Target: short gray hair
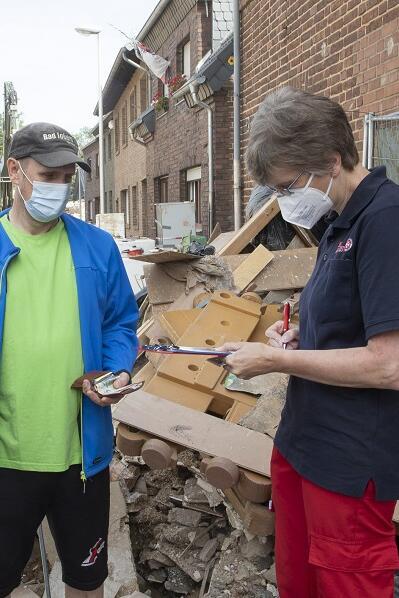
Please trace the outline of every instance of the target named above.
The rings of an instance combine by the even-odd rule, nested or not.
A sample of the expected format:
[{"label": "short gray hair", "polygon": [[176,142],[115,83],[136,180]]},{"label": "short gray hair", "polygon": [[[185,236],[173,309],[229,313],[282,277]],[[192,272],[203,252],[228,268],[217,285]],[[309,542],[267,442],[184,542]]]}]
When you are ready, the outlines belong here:
[{"label": "short gray hair", "polygon": [[329,172],[334,151],[340,154],[343,167],[350,171],[359,163],[359,157],[351,128],[344,110],[338,103],[326,97],[314,95],[304,91],[290,87],[283,87],[269,94],[262,102],[253,120],[246,157],[247,165],[251,175],[259,185],[268,185],[274,168],[291,168],[323,175]]}]

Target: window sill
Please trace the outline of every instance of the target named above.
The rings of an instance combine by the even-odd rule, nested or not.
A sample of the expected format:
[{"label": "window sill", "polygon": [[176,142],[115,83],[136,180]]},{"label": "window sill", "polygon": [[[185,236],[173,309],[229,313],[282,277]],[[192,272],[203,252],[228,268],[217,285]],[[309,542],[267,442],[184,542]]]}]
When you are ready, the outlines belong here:
[{"label": "window sill", "polygon": [[156,120],[160,120],[161,119],[166,115],[167,115],[168,111],[162,111],[164,112],[157,113],[156,116]]}]

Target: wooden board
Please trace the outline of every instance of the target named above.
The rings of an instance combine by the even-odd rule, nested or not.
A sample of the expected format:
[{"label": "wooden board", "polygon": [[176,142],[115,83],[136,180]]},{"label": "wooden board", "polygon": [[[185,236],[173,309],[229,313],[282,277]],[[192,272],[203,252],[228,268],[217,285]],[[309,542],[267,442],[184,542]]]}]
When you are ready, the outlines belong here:
[{"label": "wooden board", "polygon": [[253,217],[244,224],[234,235],[224,247],[220,250],[219,255],[230,255],[239,254],[258,233],[280,212],[278,202],[275,196],[272,196],[261,209],[253,215]]},{"label": "wooden board", "polygon": [[[272,251],[273,259],[253,281],[256,292],[266,292],[274,290],[297,289],[303,288],[307,283],[313,271],[316,262],[317,254],[317,248],[301,248],[301,249],[278,251]],[[242,264],[247,257],[246,255],[239,255],[237,256],[226,256],[225,261],[234,271]]]},{"label": "wooden board", "polygon": [[188,327],[194,322],[201,312],[199,309],[190,309],[186,310],[167,311],[162,313],[159,318],[160,324],[174,344],[177,343]]},{"label": "wooden board", "polygon": [[176,251],[159,251],[161,252],[145,254],[130,257],[129,259],[135,260],[137,261],[155,264],[176,262],[183,261],[190,261],[195,259],[199,259],[197,255],[188,254]]},{"label": "wooden board", "polygon": [[[241,299],[229,292],[214,292],[211,302],[201,311],[198,317],[179,339],[179,344],[183,346],[193,346],[214,348],[226,341],[246,341],[250,336],[258,323],[260,316],[260,308],[259,304]],[[206,356],[189,355],[167,356],[158,370],[158,375],[170,379],[178,380],[190,386],[194,386],[199,390],[206,390],[214,388],[223,370],[208,363]]]},{"label": "wooden board", "polygon": [[212,243],[222,232],[221,227],[219,222],[217,222],[208,240],[208,245],[212,244]]},{"label": "wooden board", "polygon": [[270,477],[270,459],[274,441],[264,435],[245,428],[166,400],[141,390],[125,397],[118,405],[113,414],[114,419],[164,439],[212,456],[224,457],[230,459],[239,466],[259,474]]},{"label": "wooden board", "polygon": [[267,249],[263,245],[259,245],[253,252],[249,254],[245,260],[234,272],[234,281],[236,286],[239,291],[243,290],[254,280],[273,258],[273,253]]},{"label": "wooden board", "polygon": [[168,303],[172,303],[184,292],[185,284],[184,282],[177,281],[168,276],[160,265],[150,264],[144,266],[144,275],[150,304],[155,305]]},{"label": "wooden board", "polygon": [[215,249],[215,253],[220,255],[222,253],[220,253],[228,243],[232,240],[235,235],[235,231],[231,231],[227,232],[221,233],[210,243]]}]

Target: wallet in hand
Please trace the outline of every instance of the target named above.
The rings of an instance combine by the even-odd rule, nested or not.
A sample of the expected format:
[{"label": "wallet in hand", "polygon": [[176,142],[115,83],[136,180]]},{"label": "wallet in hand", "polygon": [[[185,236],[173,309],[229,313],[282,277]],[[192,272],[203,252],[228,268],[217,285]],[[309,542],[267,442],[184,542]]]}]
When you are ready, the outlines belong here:
[{"label": "wallet in hand", "polygon": [[118,377],[117,373],[101,371],[93,371],[87,373],[75,380],[71,386],[71,388],[82,389],[83,381],[85,380],[89,380],[92,390],[96,392],[99,396],[121,397],[129,393],[139,390],[143,386],[144,382],[135,383],[131,383],[123,387],[117,389],[112,385]]}]

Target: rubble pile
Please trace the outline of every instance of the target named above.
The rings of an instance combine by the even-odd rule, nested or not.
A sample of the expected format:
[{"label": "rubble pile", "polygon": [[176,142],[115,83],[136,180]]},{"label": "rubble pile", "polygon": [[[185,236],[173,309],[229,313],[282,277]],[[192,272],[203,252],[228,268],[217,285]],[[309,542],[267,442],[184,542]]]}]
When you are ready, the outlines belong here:
[{"label": "rubble pile", "polygon": [[201,475],[199,455],[189,450],[180,452],[176,467],[172,469],[151,470],[138,458],[129,458],[117,453],[111,466],[112,480],[118,479],[126,502],[130,525],[132,552],[136,565],[139,588],[141,592],[155,598],[181,596],[192,598],[218,598],[222,596],[263,598],[277,596],[273,563],[273,537],[255,537],[244,530],[238,516],[233,510],[222,493],[206,482]]}]

